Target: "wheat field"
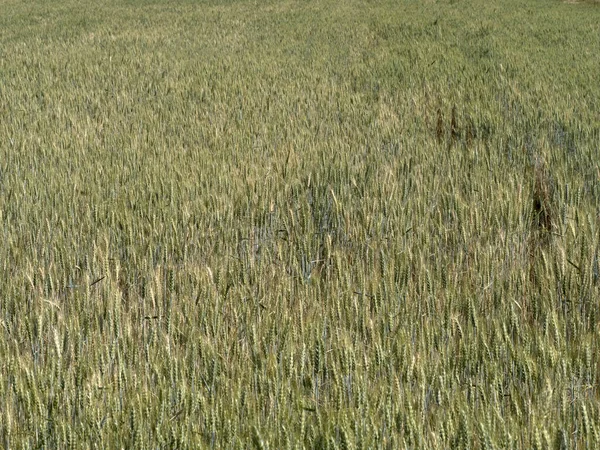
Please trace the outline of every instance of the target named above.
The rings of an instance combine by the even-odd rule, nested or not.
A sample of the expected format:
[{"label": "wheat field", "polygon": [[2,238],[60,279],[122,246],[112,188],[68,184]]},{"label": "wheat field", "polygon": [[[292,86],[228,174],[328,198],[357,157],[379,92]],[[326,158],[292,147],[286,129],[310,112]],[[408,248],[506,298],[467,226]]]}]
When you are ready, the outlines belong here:
[{"label": "wheat field", "polygon": [[600,445],[599,373],[600,101],[600,10],[594,2],[446,0],[265,0],[102,0],[0,1],[0,446],[4,448],[435,449],[593,449]]}]

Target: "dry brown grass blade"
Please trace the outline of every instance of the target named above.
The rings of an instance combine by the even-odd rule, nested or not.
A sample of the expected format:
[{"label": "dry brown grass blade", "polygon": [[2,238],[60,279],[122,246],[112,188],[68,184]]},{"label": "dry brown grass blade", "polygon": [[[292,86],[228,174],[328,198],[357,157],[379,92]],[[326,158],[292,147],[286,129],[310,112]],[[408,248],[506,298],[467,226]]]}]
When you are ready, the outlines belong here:
[{"label": "dry brown grass blade", "polygon": [[441,108],[438,108],[437,113],[437,119],[436,134],[437,142],[440,143],[443,141],[443,134],[444,136],[443,127],[443,116],[441,110]]}]

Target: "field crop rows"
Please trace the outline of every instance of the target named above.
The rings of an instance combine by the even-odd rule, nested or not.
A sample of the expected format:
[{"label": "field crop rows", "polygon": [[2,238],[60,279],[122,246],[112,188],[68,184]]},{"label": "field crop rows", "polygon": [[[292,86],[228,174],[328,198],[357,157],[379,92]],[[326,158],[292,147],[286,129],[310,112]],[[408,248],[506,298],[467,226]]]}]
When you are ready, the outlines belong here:
[{"label": "field crop rows", "polygon": [[0,0],[0,445],[4,448],[524,448],[594,448],[600,445],[599,373],[600,91],[600,10],[593,2],[517,1],[182,1],[23,2]]}]

